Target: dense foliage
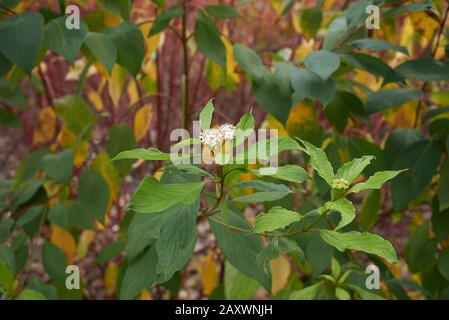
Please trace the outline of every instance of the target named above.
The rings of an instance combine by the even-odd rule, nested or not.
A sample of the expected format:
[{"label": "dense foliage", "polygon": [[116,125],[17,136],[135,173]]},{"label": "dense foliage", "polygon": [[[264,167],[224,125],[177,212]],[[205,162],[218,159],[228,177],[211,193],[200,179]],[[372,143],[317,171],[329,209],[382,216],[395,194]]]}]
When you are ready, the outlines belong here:
[{"label": "dense foliage", "polygon": [[[3,153],[0,186],[0,298],[5,299],[151,299],[200,298],[223,299],[277,298],[288,299],[449,299],[449,42],[448,1],[296,1],[286,0],[256,1],[149,1],[129,0],[27,1],[5,0],[0,3],[0,119]],[[260,140],[234,155],[240,163],[228,163],[229,149],[245,143],[257,128],[276,129],[278,134]],[[192,150],[198,145],[204,162],[191,164],[191,156],[173,163],[173,148]],[[367,288],[365,269],[373,263],[380,269],[380,288]],[[367,29],[367,7],[374,4],[380,11],[380,29]],[[169,134],[178,127],[194,132],[194,120],[199,120],[201,136],[183,139]],[[81,270],[80,289],[66,287],[72,264]],[[77,12],[71,4],[82,10],[79,28],[69,28]],[[269,158],[279,159],[277,170],[267,174]],[[268,146],[268,154],[257,153]]]}]

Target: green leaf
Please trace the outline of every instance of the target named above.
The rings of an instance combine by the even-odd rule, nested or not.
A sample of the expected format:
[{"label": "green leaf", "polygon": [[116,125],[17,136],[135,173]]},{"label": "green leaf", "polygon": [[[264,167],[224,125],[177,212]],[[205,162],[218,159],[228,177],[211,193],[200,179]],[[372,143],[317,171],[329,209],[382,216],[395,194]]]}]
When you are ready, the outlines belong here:
[{"label": "green leaf", "polygon": [[20,86],[16,86],[11,82],[3,78],[0,81],[0,102],[4,103],[13,107],[17,107],[18,109],[22,109],[25,104],[25,97],[22,91]]},{"label": "green leaf", "polygon": [[47,300],[47,298],[40,292],[34,290],[28,289],[24,289],[20,294],[17,299],[20,300]]},{"label": "green leaf", "polygon": [[408,49],[404,47],[400,46],[398,46],[387,41],[382,39],[376,39],[367,38],[363,39],[360,39],[354,40],[349,43],[349,45],[355,48],[361,49],[376,50],[391,50],[400,52],[406,54],[404,55],[409,55]]},{"label": "green leaf", "polygon": [[46,284],[44,280],[38,276],[32,276],[27,282],[27,288],[41,293],[44,295],[47,300],[56,300],[57,298],[57,294],[56,290],[53,286]]},{"label": "green leaf", "polygon": [[394,168],[409,168],[408,170],[392,181],[391,189],[393,205],[396,210],[400,210],[421,193],[431,181],[439,165],[441,154],[441,144],[437,141],[431,141],[423,140],[412,144],[400,152],[399,156],[395,161],[393,165]]},{"label": "green leaf", "polygon": [[363,105],[362,101],[355,95],[351,93],[344,91],[337,91],[334,97],[329,104],[325,107],[324,111],[328,120],[334,125],[339,133],[343,133],[347,125],[349,117],[352,115],[359,118],[363,118],[365,117]]},{"label": "green leaf", "polygon": [[225,262],[224,279],[224,284],[226,299],[230,299],[235,300],[235,299],[242,300],[248,300],[252,298],[260,287],[260,284],[255,280],[238,271],[233,265],[226,260]]},{"label": "green leaf", "polygon": [[67,149],[57,154],[50,154],[45,156],[42,160],[43,167],[44,171],[48,177],[56,182],[64,184],[68,184],[72,177],[72,172],[73,160],[74,154],[72,149]]},{"label": "green leaf", "polygon": [[22,13],[16,14],[0,22],[0,51],[12,62],[16,64],[25,72],[30,75],[42,44],[44,37],[44,19],[40,14],[31,12]]},{"label": "green leaf", "polygon": [[0,292],[3,291],[7,293],[8,295],[11,291],[13,286],[14,279],[12,271],[8,268],[7,264],[4,261],[0,260]]},{"label": "green leaf", "polygon": [[440,172],[440,176],[438,182],[438,194],[439,210],[442,211],[449,209],[449,160],[446,156],[446,158],[441,167]]},{"label": "green leaf", "polygon": [[418,100],[422,98],[422,91],[415,89],[385,89],[369,94],[364,106],[366,112],[370,114],[389,108],[399,106],[409,101]]},{"label": "green leaf", "polygon": [[66,258],[64,252],[57,246],[50,242],[46,241],[42,248],[42,261],[44,269],[49,276],[55,281],[60,282],[58,283],[64,284],[66,279],[66,274],[65,272],[67,264]]},{"label": "green leaf", "polygon": [[178,212],[185,211],[185,205],[181,204],[177,204],[163,211],[155,213],[135,214],[128,228],[127,233],[128,237],[127,242],[127,256],[129,260],[132,260],[150,244],[151,244],[153,240],[159,237],[160,230],[162,226],[170,222],[171,220],[176,219]]},{"label": "green leaf", "polygon": [[285,166],[278,167],[275,173],[266,173],[261,169],[256,169],[250,170],[250,172],[259,176],[269,176],[274,178],[283,180],[297,183],[301,183],[305,181],[310,178],[306,171],[302,167],[295,165],[283,165]]},{"label": "green leaf", "polygon": [[[261,240],[258,236],[245,234],[231,230],[209,218],[210,225],[216,239],[217,244],[225,257],[235,268],[247,276],[258,281],[264,288],[270,291],[271,287],[271,271],[265,268],[257,262],[257,256],[263,249]],[[213,218],[221,221],[225,221],[231,225],[249,230],[250,227],[244,218],[230,210],[227,214],[227,219],[220,215]]]},{"label": "green leaf", "polygon": [[444,248],[440,253],[438,259],[438,269],[442,275],[447,279],[445,280],[449,280],[449,248]]},{"label": "green leaf", "polygon": [[389,167],[392,168],[394,163],[405,149],[414,143],[420,141],[424,141],[424,136],[419,130],[411,128],[399,128],[390,133],[385,143],[384,151],[385,155],[386,161]]},{"label": "green leaf", "polygon": [[72,64],[74,63],[76,56],[80,49],[82,44],[84,41],[88,32],[88,28],[84,21],[80,21],[80,29],[68,29],[66,26],[66,21],[67,17],[64,16],[59,18],[51,20],[45,27],[45,40],[48,47],[52,50],[66,59]]},{"label": "green leaf", "polygon": [[117,49],[114,44],[114,43],[107,35],[99,33],[93,32],[89,32],[85,39],[85,45],[90,51],[96,59],[98,59],[111,74],[113,67],[117,60]]},{"label": "green leaf", "polygon": [[395,251],[391,243],[375,234],[364,232],[362,233],[355,231],[345,233],[341,233],[330,230],[320,230],[320,235],[322,239],[342,252],[347,249],[361,251],[369,254],[373,254],[385,259],[390,263],[399,262]]},{"label": "green leaf", "polygon": [[266,70],[260,58],[256,52],[242,44],[237,43],[234,45],[233,52],[236,60],[242,69],[253,81],[258,82],[261,80]]},{"label": "green leaf", "polygon": [[375,224],[377,217],[381,207],[381,192],[377,189],[369,191],[362,203],[360,210],[360,223],[366,230]]},{"label": "green leaf", "polygon": [[270,113],[282,123],[286,123],[292,104],[291,94],[290,75],[285,80],[284,78],[282,69],[280,69],[279,64],[276,64],[276,68],[274,76],[268,69],[263,69],[262,77],[257,81],[253,80],[253,91],[257,101],[263,109]]},{"label": "green leaf", "polygon": [[178,211],[177,215],[160,229],[160,234],[156,244],[156,248],[158,259],[157,272],[164,275],[167,280],[177,271],[184,267],[193,254],[197,236],[196,227],[196,220],[199,210],[199,201],[198,201],[190,205],[183,206],[182,210]]},{"label": "green leaf", "polygon": [[233,8],[225,5],[209,5],[205,7],[205,11],[210,15],[216,18],[221,19],[229,19],[233,18],[240,17],[240,16],[237,11]]},{"label": "green leaf", "polygon": [[314,300],[315,298],[323,288],[324,286],[324,282],[317,282],[317,283],[297,291],[292,292],[289,297],[289,300]]},{"label": "green leaf", "polygon": [[214,21],[211,19],[201,11],[198,11],[195,25],[194,36],[198,49],[206,57],[216,63],[222,66],[226,66],[226,49],[220,37],[220,33]]},{"label": "green leaf", "polygon": [[449,62],[440,62],[436,60],[429,58],[423,58],[425,59],[409,60],[403,63],[394,69],[394,72],[392,72],[385,78],[385,83],[402,81],[406,79],[415,79],[421,81],[440,81],[449,80]]},{"label": "green leaf", "polygon": [[325,50],[332,50],[338,47],[345,38],[348,31],[348,22],[345,16],[338,16],[329,24],[327,32],[324,39],[323,48]]},{"label": "green leaf", "polygon": [[70,214],[69,209],[66,204],[62,203],[59,203],[54,205],[49,209],[48,216],[49,220],[53,223],[63,228],[68,229],[69,227],[69,216]]},{"label": "green leaf", "polygon": [[119,152],[115,157],[111,159],[111,161],[115,161],[125,159],[135,159],[152,160],[159,161],[170,160],[170,154],[162,152],[159,150],[155,148],[152,147],[147,149],[141,148],[131,150]]},{"label": "green leaf", "polygon": [[305,9],[302,12],[300,18],[300,25],[307,38],[310,39],[312,38],[316,35],[319,30],[322,21],[323,15],[319,6],[316,6],[316,7]]},{"label": "green leaf", "polygon": [[106,212],[108,207],[110,194],[109,193],[109,188],[107,183],[104,179],[98,172],[89,170],[82,173],[79,179],[78,194],[79,202],[83,210],[84,210],[97,219],[101,222],[103,222],[105,217]]},{"label": "green leaf", "polygon": [[173,19],[184,14],[184,11],[182,7],[178,5],[174,5],[170,7],[161,12],[156,18],[153,24],[148,36],[152,36],[166,29],[169,25],[172,19]]},{"label": "green leaf", "polygon": [[433,239],[429,239],[429,223],[427,222],[417,227],[410,239],[406,244],[404,252],[405,258],[407,262],[408,268],[411,273],[416,273],[422,271],[428,267],[435,262],[436,247],[436,243]]},{"label": "green leaf", "polygon": [[356,158],[351,161],[346,163],[341,167],[338,170],[335,176],[336,179],[344,179],[350,184],[361,174],[365,167],[369,165],[375,158],[374,156],[363,156],[360,158]]},{"label": "green leaf", "polygon": [[397,15],[408,12],[423,11],[431,10],[435,6],[429,1],[425,1],[422,3],[413,3],[396,7],[386,12],[385,11],[384,18],[385,18]]},{"label": "green leaf", "polygon": [[298,97],[302,99],[307,98],[320,101],[323,105],[327,105],[331,101],[334,96],[336,90],[336,86],[335,81],[331,78],[324,80],[316,74],[306,69],[299,69],[293,74],[292,81],[292,86],[295,91]]},{"label": "green leaf", "polygon": [[341,55],[341,60],[359,69],[364,70],[374,75],[382,77],[386,77],[390,72],[394,73],[392,68],[381,59],[371,55],[355,53]]},{"label": "green leaf", "polygon": [[190,204],[196,201],[204,185],[204,182],[163,184],[153,177],[145,177],[138,187],[128,203],[128,208],[143,213],[160,212],[178,203]]},{"label": "green leaf", "polygon": [[125,22],[124,21],[123,23],[111,29],[109,29],[107,33],[117,49],[117,63],[131,73],[135,78],[141,68],[145,52],[144,45],[144,39],[140,30],[136,25]]},{"label": "green leaf", "polygon": [[213,99],[210,99],[205,106],[201,112],[199,116],[200,123],[201,127],[201,130],[204,131],[210,128],[213,114],[214,110]]},{"label": "green leaf", "polygon": [[335,294],[338,300],[351,300],[351,297],[348,291],[339,287],[335,288]]},{"label": "green leaf", "polygon": [[[95,260],[95,263],[100,264],[101,264],[119,255],[125,247],[125,241],[121,239],[117,239],[116,241],[112,243],[105,246],[98,254]],[[132,257],[127,256],[132,261]]]},{"label": "green leaf", "polygon": [[282,229],[286,227],[295,222],[302,220],[302,215],[294,211],[291,211],[278,206],[274,206],[266,213],[262,213],[256,216],[253,232],[261,233],[266,232]]},{"label": "green leaf", "polygon": [[325,209],[329,210],[333,210],[339,212],[341,215],[341,219],[339,223],[335,228],[335,232],[336,231],[347,225],[353,221],[355,217],[355,209],[351,201],[348,200],[344,198],[340,198],[340,199],[330,202],[326,202],[325,205]]},{"label": "green leaf", "polygon": [[137,259],[130,264],[126,270],[121,283],[120,294],[120,299],[125,300],[132,299],[138,295],[142,290],[152,285],[156,279],[156,267],[158,259],[155,246],[153,246],[147,250]]},{"label": "green leaf", "polygon": [[340,57],[335,54],[325,50],[319,50],[313,52],[306,56],[304,63],[307,69],[315,73],[320,76],[323,80],[327,80],[338,68],[340,64]]},{"label": "green leaf", "polygon": [[5,109],[1,108],[0,109],[0,126],[2,126],[8,128],[19,128],[21,124],[20,119],[13,113]]},{"label": "green leaf", "polygon": [[[129,154],[134,152],[136,150],[126,151],[136,147],[137,143],[135,137],[134,132],[128,125],[124,124],[119,124],[114,126],[109,130],[109,134],[108,139],[106,143],[106,148],[109,156],[115,161],[120,159],[124,159],[123,154]],[[114,166],[121,177],[125,176],[128,172],[132,165],[133,160],[123,160],[118,162],[114,162]]]},{"label": "green leaf", "polygon": [[369,292],[371,291],[365,290],[355,285],[347,284],[348,287],[353,290],[359,295],[361,299],[366,300],[385,300],[382,296]]},{"label": "green leaf", "polygon": [[257,189],[263,191],[247,195],[236,197],[232,200],[239,202],[260,202],[273,201],[281,199],[293,192],[289,188],[282,184],[278,184],[270,183],[262,181],[253,180],[251,181],[244,181],[237,184],[236,187],[241,188],[252,188]]},{"label": "green leaf", "polygon": [[39,206],[34,206],[28,209],[16,222],[16,226],[21,227],[23,227],[27,234],[31,236],[32,235],[38,231],[40,224],[41,226],[42,219],[44,212],[45,206],[43,205],[37,205]]},{"label": "green leaf", "polygon": [[100,3],[108,10],[120,15],[123,19],[128,21],[130,18],[131,7],[132,5],[130,0],[100,0]]},{"label": "green leaf", "polygon": [[359,183],[353,186],[348,192],[349,193],[357,193],[363,190],[372,189],[380,189],[385,182],[392,179],[402,172],[407,170],[398,170],[394,171],[383,171],[377,172],[373,175],[368,178],[365,182]]},{"label": "green leaf", "polygon": [[[248,112],[243,115],[240,119],[236,126],[236,140],[237,142],[241,141],[245,138],[254,130],[255,126],[255,120],[251,112]],[[240,138],[239,139],[238,135],[241,134]],[[238,130],[239,130],[243,131],[239,133]]]},{"label": "green leaf", "polygon": [[324,151],[318,148],[304,140],[298,139],[304,146],[303,151],[310,156],[310,164],[314,169],[327,183],[330,187],[332,184],[332,182],[335,178],[334,172],[332,166],[327,157]]},{"label": "green leaf", "polygon": [[90,109],[83,100],[74,96],[66,96],[59,99],[54,102],[55,109],[69,130],[76,135],[81,134],[84,136],[88,136],[93,125],[95,121],[93,117],[92,113]]}]

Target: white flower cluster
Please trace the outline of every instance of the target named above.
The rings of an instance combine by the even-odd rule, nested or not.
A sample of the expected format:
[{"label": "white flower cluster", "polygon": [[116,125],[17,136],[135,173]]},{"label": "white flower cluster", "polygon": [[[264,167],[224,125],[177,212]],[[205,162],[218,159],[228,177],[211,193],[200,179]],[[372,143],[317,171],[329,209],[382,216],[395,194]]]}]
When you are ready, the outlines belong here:
[{"label": "white flower cluster", "polygon": [[207,147],[211,149],[215,149],[221,146],[223,142],[223,140],[228,141],[233,139],[235,134],[235,126],[227,123],[222,125],[217,129],[213,128],[205,130],[205,131],[200,133],[200,139]]}]

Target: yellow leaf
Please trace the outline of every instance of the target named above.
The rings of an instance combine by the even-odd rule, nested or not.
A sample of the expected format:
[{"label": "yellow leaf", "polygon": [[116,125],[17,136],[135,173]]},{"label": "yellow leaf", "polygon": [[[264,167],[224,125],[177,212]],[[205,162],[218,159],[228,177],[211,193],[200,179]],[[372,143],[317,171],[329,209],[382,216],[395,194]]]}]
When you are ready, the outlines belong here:
[{"label": "yellow leaf", "polygon": [[39,112],[37,125],[34,129],[33,136],[33,142],[37,144],[46,142],[50,141],[53,137],[55,133],[56,121],[56,113],[52,107],[45,107]]},{"label": "yellow leaf", "polygon": [[221,35],[221,39],[225,46],[226,50],[226,72],[228,79],[232,81],[234,83],[240,83],[240,78],[237,72],[236,73],[237,65],[234,55],[233,46],[231,42],[225,37]]},{"label": "yellow leaf", "polygon": [[410,101],[400,106],[393,108],[385,110],[384,113],[386,121],[394,127],[397,128],[405,128],[412,127],[414,123],[415,119],[416,109],[417,109],[418,101]]},{"label": "yellow leaf", "polygon": [[145,40],[145,51],[146,53],[145,58],[149,58],[152,53],[156,51],[159,46],[161,36],[161,32],[153,36],[149,37],[148,36],[150,30],[152,26],[152,22],[146,22],[141,24],[140,25],[139,27]]},{"label": "yellow leaf", "polygon": [[308,100],[304,100],[294,107],[292,109],[289,114],[286,124],[286,128],[289,135],[293,137],[306,138],[310,137],[316,131],[318,127],[318,123],[316,115],[316,109],[312,102]]},{"label": "yellow leaf", "polygon": [[138,300],[152,300],[152,297],[150,292],[146,289],[144,289],[140,294]]},{"label": "yellow leaf", "polygon": [[287,137],[288,135],[288,133],[283,125],[277,119],[270,115],[267,115],[265,126],[268,129],[274,129],[278,130],[278,136],[283,137]]},{"label": "yellow leaf", "polygon": [[120,24],[121,22],[121,20],[119,16],[114,14],[108,10],[105,10],[104,13],[104,22],[107,27],[114,27]]},{"label": "yellow leaf", "polygon": [[115,64],[112,70],[111,75],[108,82],[108,88],[109,94],[115,106],[117,106],[119,102],[121,95],[122,92],[125,85],[126,77],[126,70],[118,65],[119,64]]},{"label": "yellow leaf", "polygon": [[[256,178],[256,176],[254,174],[250,173],[241,173],[239,178],[240,178],[241,181],[255,180]],[[249,195],[254,193],[254,190],[251,188],[243,188],[243,191],[245,195]]]},{"label": "yellow leaf", "polygon": [[51,224],[51,232],[50,241],[56,245],[63,250],[68,260],[69,264],[73,263],[76,253],[76,244],[74,239],[71,233],[64,229],[54,224]]},{"label": "yellow leaf", "polygon": [[131,79],[127,87],[128,101],[128,105],[131,106],[135,104],[139,99],[139,93],[136,81],[133,79]]},{"label": "yellow leaf", "polygon": [[280,255],[277,259],[270,261],[270,266],[272,274],[272,296],[276,295],[286,284],[291,271],[291,267],[288,260],[284,255]]},{"label": "yellow leaf", "polygon": [[87,91],[87,96],[89,100],[97,111],[99,112],[103,111],[104,108],[102,99],[100,95],[96,90],[91,89]]},{"label": "yellow leaf", "polygon": [[329,10],[333,8],[333,7],[337,1],[338,0],[325,0],[322,7],[323,10]]},{"label": "yellow leaf", "polygon": [[134,119],[134,133],[137,141],[140,141],[147,133],[149,129],[151,123],[152,117],[152,106],[151,104],[147,104],[143,106],[136,112]]},{"label": "yellow leaf", "polygon": [[107,266],[104,275],[104,284],[106,291],[109,295],[113,295],[115,292],[117,280],[117,277],[119,273],[119,269],[116,263],[114,262],[109,262]]},{"label": "yellow leaf", "polygon": [[90,230],[84,230],[81,234],[79,238],[78,247],[77,245],[78,258],[81,259],[85,257],[89,250],[89,247],[95,238],[96,237],[96,233],[94,231]]},{"label": "yellow leaf", "polygon": [[205,294],[210,295],[217,286],[219,281],[219,278],[217,270],[216,264],[213,257],[213,252],[214,251],[210,250],[201,265],[202,272],[201,270],[202,282],[203,290]]},{"label": "yellow leaf", "polygon": [[109,198],[111,203],[116,202],[117,198],[120,191],[120,182],[118,173],[114,166],[110,161],[109,155],[105,152],[100,152],[95,158],[92,163],[91,168],[96,171],[100,173],[105,180],[108,185],[110,193],[110,197]]},{"label": "yellow leaf", "polygon": [[307,55],[311,53],[314,49],[315,42],[313,38],[308,41],[304,38],[301,41],[301,42],[294,52],[294,59],[297,61],[303,61]]},{"label": "yellow leaf", "polygon": [[79,168],[86,160],[89,153],[89,146],[88,142],[84,141],[83,141],[75,148],[74,161],[74,165]]},{"label": "yellow leaf", "polygon": [[430,11],[417,11],[409,13],[414,29],[428,39],[432,39],[435,33],[439,27],[440,23],[438,15],[434,12],[429,10]]}]

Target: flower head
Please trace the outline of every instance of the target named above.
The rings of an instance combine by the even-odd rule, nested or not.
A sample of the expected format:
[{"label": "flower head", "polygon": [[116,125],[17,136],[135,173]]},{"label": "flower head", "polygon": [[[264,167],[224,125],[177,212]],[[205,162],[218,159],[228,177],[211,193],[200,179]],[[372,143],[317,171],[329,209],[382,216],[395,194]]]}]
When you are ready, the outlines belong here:
[{"label": "flower head", "polygon": [[334,179],[332,182],[332,186],[331,184],[332,189],[339,189],[343,190],[348,188],[349,187],[349,183],[346,179],[340,178],[338,179]]},{"label": "flower head", "polygon": [[235,132],[235,126],[234,126],[231,124],[227,123],[220,126],[219,130],[224,140],[231,140],[234,138]]},{"label": "flower head", "polygon": [[204,131],[200,133],[200,139],[208,148],[213,149],[217,148],[217,147],[221,146],[223,138],[221,133],[219,129],[212,128]]}]

